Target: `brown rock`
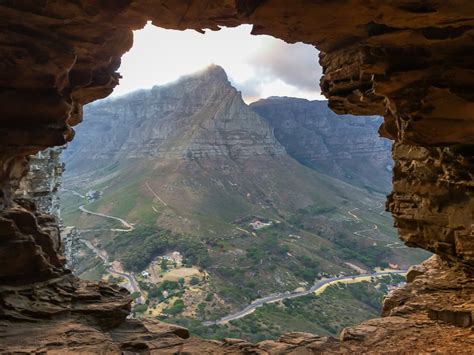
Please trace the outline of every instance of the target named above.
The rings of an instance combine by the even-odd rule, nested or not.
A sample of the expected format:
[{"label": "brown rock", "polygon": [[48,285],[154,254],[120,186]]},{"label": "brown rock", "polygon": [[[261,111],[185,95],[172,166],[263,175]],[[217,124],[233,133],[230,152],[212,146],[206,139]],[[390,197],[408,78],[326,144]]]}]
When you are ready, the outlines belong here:
[{"label": "brown rock", "polygon": [[[97,353],[247,353],[284,352],[373,353],[404,352],[473,353],[474,343],[468,313],[473,310],[474,236],[474,163],[473,159],[474,129],[474,54],[474,2],[466,0],[446,1],[401,0],[295,1],[274,0],[262,1],[148,1],[144,0],[114,1],[78,0],[73,2],[43,1],[3,1],[0,10],[3,25],[0,34],[0,262],[0,352]],[[120,57],[132,46],[132,30],[142,28],[150,18],[157,26],[174,29],[201,29],[252,23],[254,34],[269,34],[287,41],[313,44],[321,50],[320,61],[324,69],[321,88],[334,112],[385,116],[379,133],[395,141],[393,187],[387,206],[393,215],[401,237],[407,245],[424,248],[437,254],[451,264],[435,259],[426,264],[426,272],[415,277],[412,271],[409,284],[389,297],[384,308],[386,317],[369,321],[343,332],[341,343],[334,345],[332,340],[304,335],[290,335],[277,342],[264,342],[260,346],[241,342],[221,343],[183,338],[185,332],[155,325],[149,327],[125,319],[130,299],[118,288],[78,281],[63,268],[58,228],[53,219],[42,215],[26,204],[14,203],[14,193],[26,172],[28,156],[48,147],[62,145],[75,136],[71,126],[81,121],[82,106],[110,94],[120,76],[116,71],[120,64]]]}]

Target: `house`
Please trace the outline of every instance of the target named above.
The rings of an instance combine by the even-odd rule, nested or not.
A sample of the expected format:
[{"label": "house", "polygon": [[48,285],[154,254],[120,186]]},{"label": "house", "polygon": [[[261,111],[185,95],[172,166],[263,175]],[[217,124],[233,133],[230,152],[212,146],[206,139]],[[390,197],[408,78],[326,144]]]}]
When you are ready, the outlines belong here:
[{"label": "house", "polygon": [[254,229],[252,230],[259,230],[263,228],[272,226],[273,224],[273,222],[271,221],[267,222],[263,222],[259,220],[256,220],[252,222],[248,225],[250,226]]},{"label": "house", "polygon": [[175,251],[171,253],[171,256],[170,254],[172,260],[177,263],[181,263],[182,261],[182,257],[180,252],[176,251]]},{"label": "house", "polygon": [[97,190],[89,190],[85,195],[88,201],[91,202],[98,200],[102,195],[102,192]]},{"label": "house", "polygon": [[399,265],[395,263],[390,263],[388,264],[391,269],[399,269]]}]

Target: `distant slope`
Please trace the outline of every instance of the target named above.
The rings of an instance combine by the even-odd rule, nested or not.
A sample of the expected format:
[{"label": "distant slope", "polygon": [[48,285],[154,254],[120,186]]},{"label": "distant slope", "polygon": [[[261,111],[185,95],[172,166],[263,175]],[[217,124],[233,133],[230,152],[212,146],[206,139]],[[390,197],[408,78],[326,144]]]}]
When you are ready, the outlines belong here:
[{"label": "distant slope", "polygon": [[353,185],[388,193],[391,185],[391,168],[393,164],[391,158],[391,143],[387,140],[378,137],[378,129],[383,119],[379,117],[357,116],[346,115],[342,116],[337,115],[328,108],[326,101],[310,101],[303,99],[284,97],[273,97],[252,103],[250,107],[267,121],[274,131],[275,136],[291,156],[300,162],[318,171],[348,182]]}]

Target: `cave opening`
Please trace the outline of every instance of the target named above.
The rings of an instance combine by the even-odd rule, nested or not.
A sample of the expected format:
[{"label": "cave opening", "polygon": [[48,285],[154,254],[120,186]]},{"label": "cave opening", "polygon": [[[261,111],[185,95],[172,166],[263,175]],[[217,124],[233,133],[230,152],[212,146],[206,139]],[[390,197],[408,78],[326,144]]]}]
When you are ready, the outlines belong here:
[{"label": "cave opening", "polygon": [[[0,352],[159,352],[164,349],[176,352],[214,353],[283,352],[328,352],[341,353],[400,351],[455,353],[470,352],[474,301],[472,227],[474,204],[472,150],[474,131],[472,115],[472,42],[474,3],[467,1],[423,2],[417,1],[390,3],[379,1],[317,2],[302,0],[289,6],[284,0],[214,2],[195,0],[185,3],[172,0],[156,1],[124,1],[22,2],[4,1],[0,7],[3,22],[0,61],[1,103],[0,142]],[[378,132],[392,141],[393,173],[391,190],[385,206],[392,215],[400,238],[407,246],[422,248],[436,255],[408,271],[406,285],[393,291],[384,302],[381,316],[344,329],[338,338],[297,332],[286,333],[277,339],[253,343],[233,338],[211,341],[189,336],[188,329],[149,318],[130,319],[130,296],[116,285],[79,279],[65,267],[58,224],[52,215],[41,212],[30,197],[18,190],[27,171],[29,156],[49,147],[64,145],[74,137],[72,127],[81,122],[84,105],[110,95],[119,78],[120,57],[132,46],[132,31],[143,27],[149,18],[158,27],[183,30],[254,24],[253,33],[271,35],[289,42],[310,43],[319,49],[323,74],[320,85],[331,109],[338,114],[380,115],[385,118]],[[142,187],[149,190],[159,212],[168,202],[152,193],[157,187],[148,180]],[[242,255],[250,259],[261,260],[258,237]],[[229,243],[208,245],[228,261]],[[320,205],[306,213],[335,214],[328,205]],[[185,155],[189,166],[196,165],[197,151],[191,148]],[[260,280],[252,273],[250,283],[237,285],[253,290]],[[284,258],[294,255],[290,246],[275,249]],[[171,314],[180,314],[185,301],[171,304]],[[279,244],[278,238],[265,238],[267,251]],[[153,168],[153,164],[144,164],[139,168],[129,167],[129,174]],[[223,182],[208,176],[216,195]],[[347,218],[360,218],[360,208],[347,210]],[[234,268],[221,268],[226,277],[238,276]],[[230,172],[233,165],[221,164],[217,170],[222,174]],[[36,162],[35,171],[45,174],[49,169]],[[233,158],[239,154],[228,143],[225,147]],[[199,185],[186,180],[188,190],[198,189]],[[187,250],[201,251],[200,245],[189,244]],[[281,158],[274,148],[270,154],[275,162]],[[135,226],[128,226],[109,226],[108,229],[130,229]],[[306,236],[291,234],[295,244]],[[247,324],[250,333],[259,332],[253,324]],[[293,165],[287,162],[285,173],[293,172]],[[296,202],[306,201],[312,195],[307,193]],[[256,226],[269,223],[261,217]],[[322,191],[332,193],[326,182]],[[106,167],[113,172],[115,161]],[[296,183],[306,188],[303,180]],[[281,315],[282,307],[273,316]],[[202,165],[211,172],[212,166]]]},{"label": "cave opening", "polygon": [[[391,188],[391,143],[377,134],[382,118],[369,116],[337,116],[329,110],[317,87],[322,71],[316,60],[318,53],[314,47],[300,43],[289,44],[269,36],[252,36],[250,25],[204,32],[164,30],[149,24],[134,34],[134,46],[124,56],[119,71],[122,78],[110,97],[84,106],[83,123],[76,127],[75,139],[63,151],[61,160],[65,165],[61,195],[68,265],[80,277],[93,281],[105,280],[126,287],[134,300],[132,315],[139,318],[153,318],[186,326],[195,335],[208,338],[236,337],[255,342],[279,337],[284,332],[309,330],[335,336],[345,327],[376,316],[381,312],[381,299],[390,289],[403,284],[407,268],[428,258],[426,252],[409,250],[398,239],[391,217],[385,212],[384,199]],[[331,310],[322,316],[318,313],[325,307]]]}]

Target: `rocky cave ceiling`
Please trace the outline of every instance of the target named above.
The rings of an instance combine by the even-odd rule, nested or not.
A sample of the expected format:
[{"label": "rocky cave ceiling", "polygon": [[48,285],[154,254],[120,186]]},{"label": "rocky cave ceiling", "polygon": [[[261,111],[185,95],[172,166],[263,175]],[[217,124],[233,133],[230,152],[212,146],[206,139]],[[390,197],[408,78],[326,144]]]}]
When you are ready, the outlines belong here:
[{"label": "rocky cave ceiling", "polygon": [[[448,320],[462,318],[465,324],[472,324],[474,251],[474,2],[469,0],[336,0],[206,0],[0,0],[1,31],[0,52],[0,186],[0,285],[31,284],[60,278],[67,273],[63,267],[57,226],[51,218],[34,212],[34,207],[27,200],[13,201],[12,193],[25,173],[28,156],[48,147],[62,145],[74,137],[72,126],[80,123],[83,105],[108,95],[118,83],[120,58],[133,44],[132,31],[143,27],[149,19],[157,26],[172,29],[218,30],[219,26],[235,26],[246,23],[253,24],[253,34],[266,34],[291,42],[301,41],[316,46],[321,52],[319,59],[324,71],[320,86],[332,109],[338,113],[383,115],[385,119],[379,134],[394,140],[393,157],[395,161],[392,193],[387,200],[387,208],[392,212],[401,237],[408,245],[427,249],[441,256],[440,268],[454,268],[465,277],[453,288],[460,287],[464,302],[451,304],[432,298],[431,304],[445,304],[448,316],[430,305],[431,317]],[[89,285],[89,292],[101,295],[102,313],[113,327],[123,321],[127,302],[119,292]],[[22,320],[38,317],[30,310],[28,317],[8,302],[3,288],[0,293],[0,320]],[[71,286],[57,285],[56,292],[71,294],[64,304],[66,314],[80,314],[86,307],[76,310],[69,303],[80,304],[76,290],[81,288],[76,279]],[[108,291],[114,296],[103,297]],[[355,335],[347,341],[357,340]]]}]

